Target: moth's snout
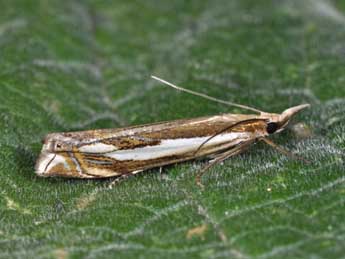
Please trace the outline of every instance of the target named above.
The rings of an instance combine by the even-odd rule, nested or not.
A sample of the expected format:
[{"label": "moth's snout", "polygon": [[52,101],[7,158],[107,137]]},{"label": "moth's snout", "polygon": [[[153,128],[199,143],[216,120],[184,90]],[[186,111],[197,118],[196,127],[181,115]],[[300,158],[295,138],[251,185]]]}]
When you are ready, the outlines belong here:
[{"label": "moth's snout", "polygon": [[310,104],[304,104],[296,106],[287,109],[281,114],[279,115],[278,122],[280,126],[282,129],[286,127],[292,117],[294,116],[302,110],[310,107]]},{"label": "moth's snout", "polygon": [[296,106],[286,109],[282,114],[282,117],[285,118],[290,118],[302,110],[306,108],[309,108],[310,106],[310,104],[304,104]]}]

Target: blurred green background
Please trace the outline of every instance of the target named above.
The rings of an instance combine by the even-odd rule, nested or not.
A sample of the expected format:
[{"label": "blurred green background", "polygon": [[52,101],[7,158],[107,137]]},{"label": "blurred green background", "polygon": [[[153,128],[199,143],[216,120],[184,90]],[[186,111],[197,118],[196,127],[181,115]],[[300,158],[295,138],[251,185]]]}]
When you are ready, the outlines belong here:
[{"label": "blurred green background", "polygon": [[[131,258],[283,258],[342,258],[345,253],[345,177],[344,173],[345,105],[345,1],[317,0],[286,0],[146,1],[67,1],[1,0],[0,8],[0,258]],[[205,190],[200,190],[194,183],[195,173],[205,162],[199,161],[166,167],[161,174],[158,169],[137,175],[112,189],[107,188],[110,180],[85,181],[60,179],[41,179],[34,174],[34,164],[41,148],[41,140],[48,132],[107,128],[229,112],[239,113],[243,111],[177,92],[150,79],[151,73],[183,86],[220,98],[256,107],[269,112],[280,112],[290,106],[308,102],[313,106],[295,119],[313,133],[310,138],[299,138],[297,133],[290,130],[272,138],[275,142],[312,161],[309,165],[288,159],[263,144],[254,145],[249,151],[213,168],[203,179]]]}]

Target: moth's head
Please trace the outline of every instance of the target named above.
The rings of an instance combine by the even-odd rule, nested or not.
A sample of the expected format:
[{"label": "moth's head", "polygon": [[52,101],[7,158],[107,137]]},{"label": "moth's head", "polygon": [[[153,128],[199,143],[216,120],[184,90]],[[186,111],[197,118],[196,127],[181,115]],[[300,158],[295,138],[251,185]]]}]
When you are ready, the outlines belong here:
[{"label": "moth's head", "polygon": [[73,156],[73,142],[71,138],[67,137],[62,134],[58,133],[53,133],[47,135],[43,141],[43,145],[40,156],[37,160],[35,167],[35,171],[37,175],[45,177],[53,176],[72,177],[79,177],[78,169],[78,165],[76,161]]},{"label": "moth's head", "polygon": [[294,116],[299,112],[304,109],[310,107],[310,105],[308,104],[303,104],[301,105],[296,106],[286,109],[285,111],[280,114],[273,114],[269,117],[269,121],[267,125],[267,133],[269,134],[278,133],[285,129],[289,123],[293,116]]}]

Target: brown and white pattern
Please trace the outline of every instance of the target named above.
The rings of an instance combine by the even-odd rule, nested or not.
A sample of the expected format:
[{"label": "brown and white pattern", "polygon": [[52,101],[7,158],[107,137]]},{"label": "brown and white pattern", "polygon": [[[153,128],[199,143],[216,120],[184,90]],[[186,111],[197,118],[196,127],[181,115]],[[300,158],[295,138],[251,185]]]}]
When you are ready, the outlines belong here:
[{"label": "brown and white pattern", "polygon": [[262,112],[258,115],[224,114],[222,115],[144,125],[117,129],[91,130],[87,131],[58,133],[51,133],[46,136],[42,150],[36,164],[36,173],[40,176],[57,176],[77,178],[98,178],[133,174],[148,169],[207,156],[217,157],[230,156],[242,152],[252,143],[271,134],[282,131],[287,125],[291,117],[301,110],[310,105],[304,104],[287,109],[281,114],[266,113]]}]

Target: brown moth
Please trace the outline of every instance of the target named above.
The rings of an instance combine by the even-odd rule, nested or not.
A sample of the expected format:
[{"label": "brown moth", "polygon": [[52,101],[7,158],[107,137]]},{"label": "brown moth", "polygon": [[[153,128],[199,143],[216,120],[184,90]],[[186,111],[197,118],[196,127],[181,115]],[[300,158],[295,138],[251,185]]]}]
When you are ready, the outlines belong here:
[{"label": "brown moth", "polygon": [[267,138],[270,134],[278,133],[285,129],[293,116],[310,104],[303,104],[289,108],[280,114],[268,113],[250,107],[221,100],[176,86],[157,77],[151,77],[177,89],[215,101],[253,111],[259,114],[224,114],[190,119],[186,119],[115,129],[102,129],[74,132],[54,133],[48,134],[45,138],[43,148],[35,166],[37,175],[42,176],[57,176],[75,178],[101,178],[117,176],[128,176],[149,169],[203,157],[212,158],[211,162],[198,174],[197,181],[200,185],[200,176],[207,169],[213,165],[244,151],[252,144],[258,140],[262,140],[287,155],[293,155],[275,144]]}]

